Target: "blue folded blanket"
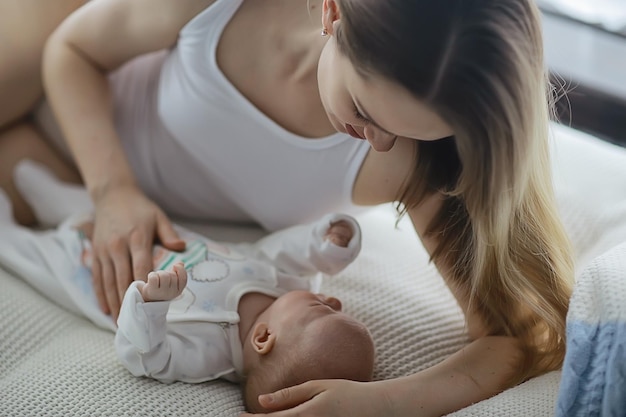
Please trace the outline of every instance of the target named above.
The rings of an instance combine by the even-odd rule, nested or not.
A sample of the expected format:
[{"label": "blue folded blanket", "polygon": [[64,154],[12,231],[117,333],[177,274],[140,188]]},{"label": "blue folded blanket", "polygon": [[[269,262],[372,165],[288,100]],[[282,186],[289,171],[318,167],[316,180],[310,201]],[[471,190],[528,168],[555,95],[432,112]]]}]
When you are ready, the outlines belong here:
[{"label": "blue folded blanket", "polygon": [[567,336],[566,353],[555,413],[556,417],[626,416],[626,242],[594,259],[583,272],[576,283],[567,318]]}]

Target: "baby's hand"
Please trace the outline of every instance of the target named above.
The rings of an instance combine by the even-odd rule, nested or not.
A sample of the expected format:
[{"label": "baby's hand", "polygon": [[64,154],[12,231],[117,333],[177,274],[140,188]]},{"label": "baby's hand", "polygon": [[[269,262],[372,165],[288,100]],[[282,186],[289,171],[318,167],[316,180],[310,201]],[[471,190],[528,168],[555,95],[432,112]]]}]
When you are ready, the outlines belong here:
[{"label": "baby's hand", "polygon": [[353,231],[349,223],[343,220],[339,221],[331,224],[324,237],[325,240],[329,240],[336,245],[342,247],[347,247],[349,243],[353,236]]},{"label": "baby's hand", "polygon": [[187,273],[182,262],[177,262],[170,271],[153,271],[148,274],[147,281],[140,289],[141,294],[145,302],[160,301],[168,301],[172,300],[180,295],[185,287],[187,282]]}]

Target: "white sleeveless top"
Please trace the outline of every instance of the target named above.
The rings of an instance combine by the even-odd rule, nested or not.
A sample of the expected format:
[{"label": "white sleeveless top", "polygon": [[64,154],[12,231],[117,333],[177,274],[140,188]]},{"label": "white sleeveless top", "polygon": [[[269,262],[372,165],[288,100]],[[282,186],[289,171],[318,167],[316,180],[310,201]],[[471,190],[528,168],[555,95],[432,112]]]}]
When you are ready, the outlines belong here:
[{"label": "white sleeveless top", "polygon": [[177,45],[171,50],[145,55],[130,62],[111,76],[116,122],[127,156],[140,184],[147,194],[171,215],[194,220],[214,220],[257,223],[271,231],[295,224],[309,222],[331,211],[354,213],[360,211],[352,202],[352,189],[359,169],[369,149],[369,144],[341,133],[318,139],[303,138],[286,130],[265,115],[241,94],[228,80],[217,65],[216,50],[222,31],[240,6],[243,0],[219,0],[192,19],[181,31]]}]

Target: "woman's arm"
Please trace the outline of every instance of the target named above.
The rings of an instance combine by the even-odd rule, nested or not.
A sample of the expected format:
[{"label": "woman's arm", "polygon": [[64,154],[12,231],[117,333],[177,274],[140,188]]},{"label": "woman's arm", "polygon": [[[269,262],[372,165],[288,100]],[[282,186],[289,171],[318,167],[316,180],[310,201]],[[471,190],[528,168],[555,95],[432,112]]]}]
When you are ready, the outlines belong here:
[{"label": "woman's arm", "polygon": [[395,380],[390,380],[388,390],[391,403],[394,407],[392,415],[399,416],[416,415],[416,410],[423,410],[423,415],[432,416],[444,415],[491,397],[509,388],[508,384],[518,372],[519,364],[523,357],[522,352],[515,338],[496,336],[489,336],[477,339],[439,364],[413,375]]},{"label": "woman's arm", "polygon": [[[267,416],[276,417],[292,417],[303,415],[310,417],[358,416],[363,417],[420,417],[441,416],[460,409],[499,393],[516,372],[516,364],[522,356],[515,339],[506,337],[485,337],[475,341],[435,366],[409,376],[383,381],[364,383],[342,380],[330,380],[312,381],[268,395],[261,396],[260,403],[269,410]],[[245,413],[241,417],[252,415]]]},{"label": "woman's arm", "polygon": [[[409,173],[414,167],[416,139],[398,138],[393,148],[387,152],[376,152],[371,149],[363,164],[356,181],[353,192],[353,199],[356,204],[365,205],[376,205],[397,201]],[[415,230],[428,253],[432,254],[438,243],[436,235],[427,236],[426,231],[430,223],[442,205],[444,198],[439,194],[434,194],[424,199],[420,205],[409,209],[408,212]],[[435,265],[465,314],[469,335],[472,340],[488,334],[482,321],[477,315],[469,311],[467,294],[460,290],[451,278],[450,265],[444,265],[440,262]]]},{"label": "woman's arm", "polygon": [[138,55],[170,47],[175,44],[180,30],[191,18],[210,4],[212,0],[184,0],[180,1],[164,0],[100,0],[88,3],[67,18],[50,38],[45,49],[44,64],[44,76],[47,94],[68,142],[75,155],[89,191],[95,197],[117,183],[134,183],[130,170],[122,152],[113,122],[107,74]]},{"label": "woman's arm", "polygon": [[[450,266],[438,262],[436,265],[439,272],[457,301],[465,316],[465,321],[470,339],[475,340],[488,334],[486,327],[479,315],[470,311],[468,295],[458,287],[458,285],[452,280]],[[438,242],[436,236],[428,236],[425,231],[427,230],[430,220],[440,208],[444,199],[440,194],[435,194],[425,199],[421,205],[408,211],[410,217],[415,229],[428,253],[433,253]]]},{"label": "woman's arm", "polygon": [[150,201],[139,190],[124,154],[113,122],[111,97],[108,89],[107,74],[132,58],[144,53],[170,47],[175,43],[180,29],[194,16],[210,4],[213,0],[99,0],[90,2],[68,17],[50,38],[45,48],[43,70],[46,93],[96,207],[96,218],[94,238],[94,284],[102,309],[116,317],[125,290],[134,277],[145,277],[151,266],[151,246],[156,234],[167,248],[177,250],[184,247],[164,214]]}]

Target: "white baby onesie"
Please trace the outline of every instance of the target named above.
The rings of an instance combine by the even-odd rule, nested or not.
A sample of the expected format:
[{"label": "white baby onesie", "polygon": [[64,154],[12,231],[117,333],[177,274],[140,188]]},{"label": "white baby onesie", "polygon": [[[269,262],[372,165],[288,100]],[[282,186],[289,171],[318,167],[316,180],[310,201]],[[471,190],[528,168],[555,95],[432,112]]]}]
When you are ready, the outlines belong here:
[{"label": "white baby onesie", "polygon": [[[116,327],[112,319],[99,310],[93,288],[90,267],[91,251],[89,241],[73,227],[82,220],[75,216],[53,231],[37,232],[0,219],[0,264],[14,272],[54,301],[76,313],[85,316],[99,326],[116,332],[115,346],[119,359],[133,375],[151,377],[164,382],[180,381],[194,383],[220,378],[237,382],[242,371],[242,345],[239,337],[237,305],[241,297],[248,292],[258,292],[276,297],[295,289],[318,291],[321,274],[335,274],[351,263],[360,252],[360,228],[352,217],[332,213],[312,224],[293,227],[270,235],[253,244],[224,245],[183,229],[177,229],[187,244],[185,252],[176,253],[155,245],[155,269],[169,269],[176,261],[183,261],[188,272],[188,284],[181,296],[170,302],[144,302],[135,282],[126,292]],[[345,219],[351,226],[355,234],[347,247],[339,247],[322,238],[330,224]]]}]

